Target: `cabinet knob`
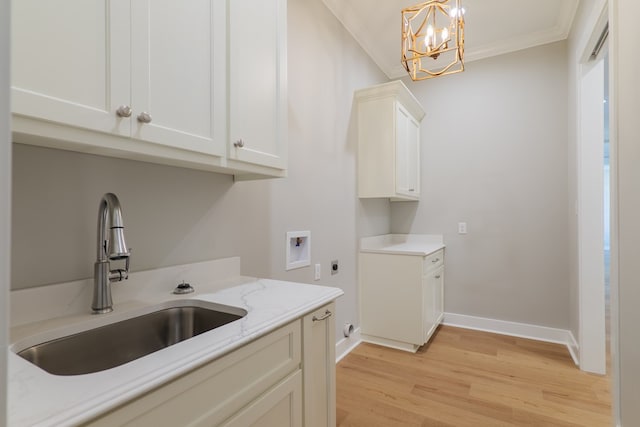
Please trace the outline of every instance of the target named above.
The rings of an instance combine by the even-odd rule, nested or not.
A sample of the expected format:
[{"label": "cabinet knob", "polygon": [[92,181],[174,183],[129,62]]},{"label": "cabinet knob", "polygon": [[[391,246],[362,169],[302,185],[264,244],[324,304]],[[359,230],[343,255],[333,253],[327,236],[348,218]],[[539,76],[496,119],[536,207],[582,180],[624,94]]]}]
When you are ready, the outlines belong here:
[{"label": "cabinet knob", "polygon": [[326,310],[325,314],[319,317],[315,316],[311,317],[313,322],[322,321],[328,318],[332,315],[332,312],[328,310]]},{"label": "cabinet knob", "polygon": [[233,143],[234,147],[240,148],[244,147],[244,143],[242,139],[240,139]]},{"label": "cabinet knob", "polygon": [[407,191],[411,192],[414,192],[416,190],[412,188]]},{"label": "cabinet knob", "polygon": [[435,279],[440,279],[441,277],[441,275],[437,275],[436,274]]},{"label": "cabinet knob", "polygon": [[150,114],[146,112],[142,112],[137,116],[137,120],[141,123],[150,123],[152,120],[152,118]]},{"label": "cabinet knob", "polygon": [[126,105],[120,105],[116,111],[116,115],[119,117],[126,118],[130,117],[132,113],[132,110],[130,106]]}]

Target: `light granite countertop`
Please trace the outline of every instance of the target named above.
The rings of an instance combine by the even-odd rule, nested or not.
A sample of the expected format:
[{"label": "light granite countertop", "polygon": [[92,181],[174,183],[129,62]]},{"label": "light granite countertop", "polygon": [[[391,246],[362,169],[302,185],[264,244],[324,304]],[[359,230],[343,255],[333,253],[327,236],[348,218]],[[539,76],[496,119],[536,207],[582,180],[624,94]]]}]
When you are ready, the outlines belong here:
[{"label": "light granite countertop", "polygon": [[360,244],[360,252],[404,255],[427,256],[445,247],[442,235],[397,234],[388,234],[384,235],[362,238]]},{"label": "light granite countertop", "polygon": [[[114,285],[114,312],[106,315],[88,315],[90,280],[12,292],[12,311],[21,311],[12,316],[11,347],[9,354],[9,406],[8,421],[10,426],[70,426],[85,422],[170,380],[236,349],[288,323],[341,296],[343,291],[336,288],[273,280],[243,277],[239,275],[239,258],[227,259],[132,274],[128,283]],[[71,376],[57,376],[48,373],[13,353],[30,345],[149,312],[167,302],[182,299],[203,301],[241,308],[247,311],[247,315],[241,319],[112,369],[90,374]],[[184,296],[171,295],[170,290],[179,278],[188,279],[194,286],[197,292]],[[64,306],[56,303],[66,299],[73,300]],[[38,310],[41,303],[47,306]]]}]

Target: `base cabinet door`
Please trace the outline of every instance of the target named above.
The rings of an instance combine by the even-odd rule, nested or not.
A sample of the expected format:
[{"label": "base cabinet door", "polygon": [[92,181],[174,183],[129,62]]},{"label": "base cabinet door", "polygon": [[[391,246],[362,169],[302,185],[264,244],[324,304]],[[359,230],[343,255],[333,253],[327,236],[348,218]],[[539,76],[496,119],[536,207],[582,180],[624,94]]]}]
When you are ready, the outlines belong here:
[{"label": "base cabinet door", "polygon": [[303,322],[303,362],[304,384],[304,427],[334,427],[336,422],[335,361],[335,304],[331,303],[304,317]]},{"label": "base cabinet door", "polygon": [[444,273],[444,267],[443,266],[431,271],[423,278],[424,291],[425,342],[427,342],[443,319],[443,295]]}]

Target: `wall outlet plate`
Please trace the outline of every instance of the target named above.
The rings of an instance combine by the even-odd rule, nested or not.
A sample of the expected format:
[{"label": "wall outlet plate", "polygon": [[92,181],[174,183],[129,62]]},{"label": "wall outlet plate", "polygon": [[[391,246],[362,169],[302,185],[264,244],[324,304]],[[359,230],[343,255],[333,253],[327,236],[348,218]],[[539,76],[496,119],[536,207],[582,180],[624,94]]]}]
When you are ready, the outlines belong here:
[{"label": "wall outlet plate", "polygon": [[339,271],[339,265],[338,260],[335,260],[331,261],[331,274],[334,275],[338,273]]},{"label": "wall outlet plate", "polygon": [[310,265],[310,248],[311,244],[310,235],[310,231],[294,231],[286,233],[286,271],[304,267]]}]

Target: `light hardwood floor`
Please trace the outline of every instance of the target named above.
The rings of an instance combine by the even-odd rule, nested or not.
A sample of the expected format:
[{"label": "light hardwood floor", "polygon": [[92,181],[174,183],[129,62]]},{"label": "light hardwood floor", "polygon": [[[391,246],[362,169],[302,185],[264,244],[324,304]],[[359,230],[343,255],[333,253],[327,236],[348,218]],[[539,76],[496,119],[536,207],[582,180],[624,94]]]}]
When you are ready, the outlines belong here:
[{"label": "light hardwood floor", "polygon": [[565,346],[482,332],[445,326],[441,326],[429,344],[423,347],[415,354],[364,343],[360,345],[337,364],[337,426],[352,426],[475,426],[611,426],[610,381],[608,377],[584,373],[575,366]]}]

